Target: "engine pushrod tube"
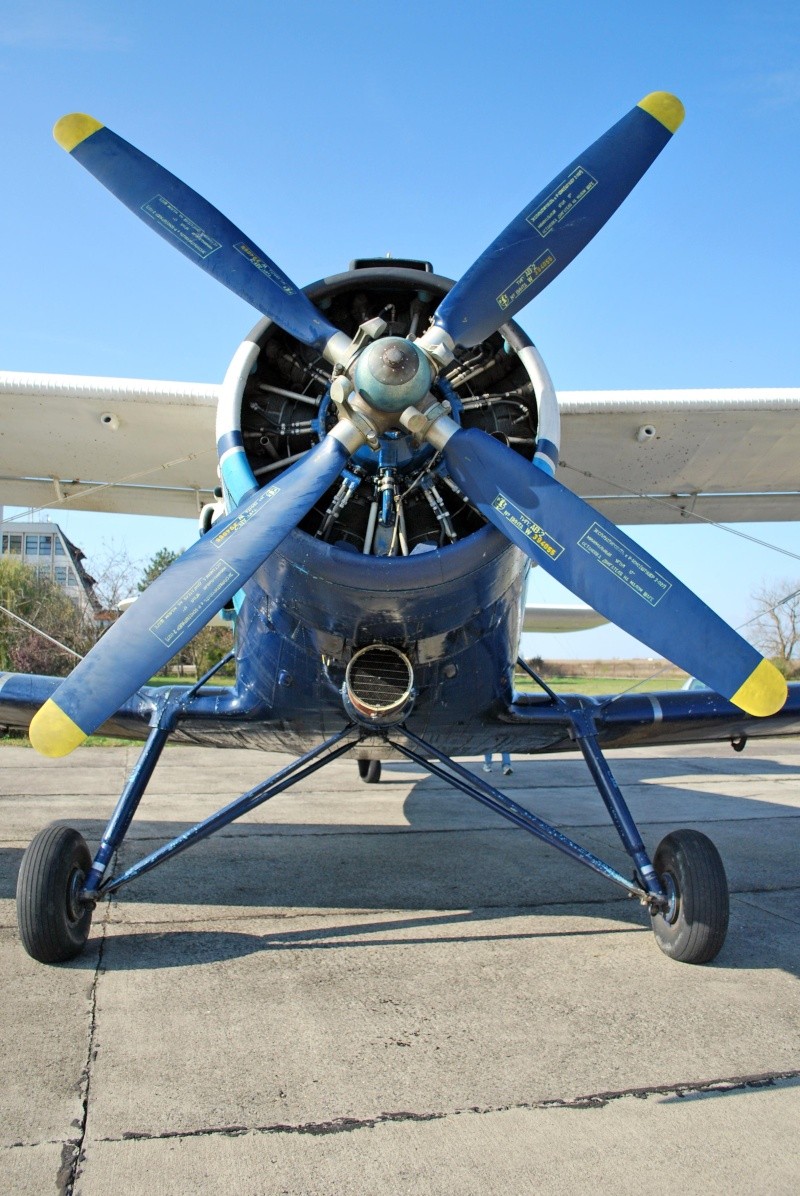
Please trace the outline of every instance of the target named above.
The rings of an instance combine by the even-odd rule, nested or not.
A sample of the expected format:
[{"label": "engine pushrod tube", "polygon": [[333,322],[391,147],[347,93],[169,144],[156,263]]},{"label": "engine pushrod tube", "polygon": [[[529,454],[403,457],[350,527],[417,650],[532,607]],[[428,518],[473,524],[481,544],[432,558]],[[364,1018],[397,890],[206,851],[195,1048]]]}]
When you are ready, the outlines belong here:
[{"label": "engine pushrod tube", "polygon": [[349,751],[354,744],[353,725],[348,725],[344,729],[247,792],[208,818],[188,829],[116,877],[110,879],[93,892],[85,895],[92,899],[107,896],[169,859],[209,836]]},{"label": "engine pushrod tube", "polygon": [[[389,739],[390,744],[408,758],[523,829],[626,890],[631,895],[645,901],[651,896],[646,891],[564,834],[446,756],[404,728],[403,734],[421,750],[415,751],[396,739]],[[419,753],[428,752],[439,764]]]}]

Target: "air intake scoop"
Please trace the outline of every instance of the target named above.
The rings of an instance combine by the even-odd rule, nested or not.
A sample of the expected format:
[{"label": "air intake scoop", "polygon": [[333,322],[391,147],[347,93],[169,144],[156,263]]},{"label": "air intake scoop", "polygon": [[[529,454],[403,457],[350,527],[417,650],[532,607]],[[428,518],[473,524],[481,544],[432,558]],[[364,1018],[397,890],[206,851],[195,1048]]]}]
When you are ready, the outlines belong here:
[{"label": "air intake scoop", "polygon": [[391,725],[403,719],[410,710],[415,696],[413,671],[410,661],[400,650],[388,645],[373,645],[357,651],[347,666],[344,690],[345,703],[356,718],[374,725]]}]

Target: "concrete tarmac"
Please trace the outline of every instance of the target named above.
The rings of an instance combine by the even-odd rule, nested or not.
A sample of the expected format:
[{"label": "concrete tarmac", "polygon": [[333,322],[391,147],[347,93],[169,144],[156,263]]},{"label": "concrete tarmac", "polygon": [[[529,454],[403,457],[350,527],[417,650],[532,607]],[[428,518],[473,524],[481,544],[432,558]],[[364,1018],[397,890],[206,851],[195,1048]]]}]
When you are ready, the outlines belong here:
[{"label": "concrete tarmac", "polygon": [[[610,752],[610,759],[651,851],[668,830],[687,825],[706,831],[721,850],[732,890],[729,938],[716,962],[703,968],[674,963],[659,951],[642,908],[620,890],[406,762],[384,764],[380,785],[363,784],[347,756],[123,890],[96,911],[87,951],[71,964],[48,968],[29,960],[17,937],[13,892],[22,851],[37,829],[56,819],[77,826],[94,848],[138,749],[82,748],[67,762],[46,761],[20,745],[0,750],[0,999],[1,1003],[0,1192],[143,1195],[207,1193],[353,1196],[642,1193],[669,1190],[780,1194],[800,1191],[800,741],[789,740],[734,753],[726,745]],[[117,872],[272,772],[286,759],[248,751],[167,748],[122,851]],[[623,871],[631,870],[581,759],[515,760],[513,777],[492,776],[495,784]]]}]

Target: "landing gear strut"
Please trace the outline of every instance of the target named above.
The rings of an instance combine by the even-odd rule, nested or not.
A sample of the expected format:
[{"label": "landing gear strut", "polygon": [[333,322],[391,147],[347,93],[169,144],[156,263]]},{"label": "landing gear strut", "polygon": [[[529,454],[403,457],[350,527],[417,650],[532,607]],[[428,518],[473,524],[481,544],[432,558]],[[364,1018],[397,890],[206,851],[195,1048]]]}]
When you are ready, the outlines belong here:
[{"label": "landing gear strut", "polygon": [[[121,845],[160,754],[174,726],[179,711],[168,703],[154,714],[150,735],[127,781],[93,861],[80,833],[64,826],[48,827],[34,839],[22,860],[17,891],[19,928],[24,947],[33,958],[48,963],[62,962],[77,956],[88,938],[94,903],[238,818],[378,734],[386,745],[533,835],[619,886],[648,909],[657,944],[666,955],[681,962],[697,964],[710,962],[723,946],[728,924],[728,887],[720,855],[709,839],[695,830],[676,830],[664,838],[651,862],[638,830],[597,739],[590,703],[579,700],[564,701],[553,695],[549,715],[569,726],[635,869],[632,880],[422,739],[404,725],[366,732],[354,722],[214,814],[185,831],[119,875],[106,876],[114,856]],[[358,760],[359,773],[368,784],[380,779],[380,760]]]},{"label": "landing gear strut", "polygon": [[685,963],[700,964],[710,962],[720,952],[727,933],[729,910],[728,885],[722,861],[712,841],[695,830],[676,830],[664,838],[651,862],[633,818],[598,742],[590,707],[580,702],[569,704],[548,690],[559,713],[565,717],[625,848],[635,865],[634,880],[630,881],[592,853],[432,747],[403,728],[405,740],[386,738],[399,752],[514,823],[627,890],[647,908],[658,947],[671,958]]}]

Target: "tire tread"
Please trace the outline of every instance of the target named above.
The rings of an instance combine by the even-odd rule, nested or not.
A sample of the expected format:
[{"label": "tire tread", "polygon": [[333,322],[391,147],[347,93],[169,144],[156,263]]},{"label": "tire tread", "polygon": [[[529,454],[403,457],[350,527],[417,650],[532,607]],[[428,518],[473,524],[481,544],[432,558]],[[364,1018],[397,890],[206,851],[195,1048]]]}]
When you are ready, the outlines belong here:
[{"label": "tire tread", "polygon": [[672,925],[661,915],[652,916],[652,926],[659,945],[668,956],[679,961],[696,964],[707,963],[715,958],[724,944],[729,920],[729,891],[723,863],[715,846],[707,836],[696,830],[686,828],[670,832],[660,843],[653,858],[654,866],[659,874],[670,873],[678,891],[679,908],[676,920]]},{"label": "tire tread", "polygon": [[47,963],[65,962],[80,953],[88,936],[91,919],[91,909],[87,908],[83,916],[74,923],[70,921],[66,907],[66,887],[71,870],[78,865],[86,874],[91,866],[91,857],[85,841],[77,830],[55,823],[41,831],[32,841],[23,856],[17,882],[17,916],[20,938],[27,953],[40,962]]}]

